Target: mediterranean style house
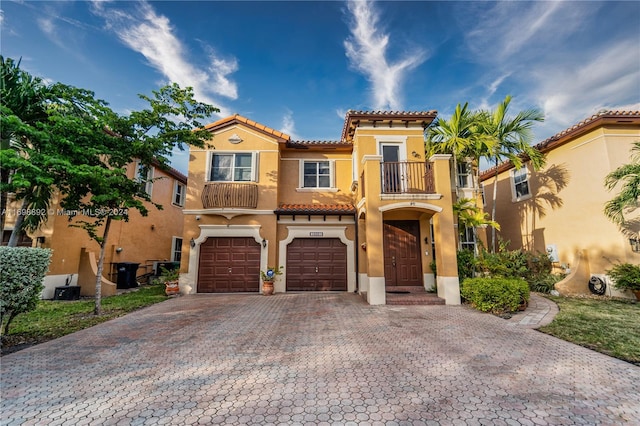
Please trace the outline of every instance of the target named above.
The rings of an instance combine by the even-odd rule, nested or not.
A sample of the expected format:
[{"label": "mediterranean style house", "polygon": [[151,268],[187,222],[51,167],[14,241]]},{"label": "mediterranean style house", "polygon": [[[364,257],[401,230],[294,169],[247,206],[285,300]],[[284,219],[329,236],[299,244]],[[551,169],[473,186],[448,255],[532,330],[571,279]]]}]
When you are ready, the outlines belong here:
[{"label": "mediterranean style house", "polygon": [[[133,266],[133,271],[127,265],[127,272],[133,274],[133,278],[146,274],[151,275],[158,262],[180,262],[183,228],[182,212],[185,200],[187,183],[186,176],[174,169],[163,170],[158,167],[151,167],[146,172],[146,176],[139,176],[140,169],[137,163],[131,163],[126,170],[130,177],[137,176],[154,202],[163,206],[162,211],[150,206],[146,217],[141,216],[137,210],[129,211],[129,221],[112,221],[107,243],[102,286],[102,294],[106,296],[116,294],[118,285],[118,265],[128,264]],[[54,297],[55,288],[67,285],[80,286],[80,294],[84,296],[95,295],[97,264],[100,248],[97,242],[89,238],[87,232],[81,228],[70,226],[80,220],[91,220],[80,212],[70,212],[61,208],[59,195],[51,202],[47,223],[39,230],[22,238],[22,245],[53,249],[52,256],[48,274],[45,278],[45,288],[41,298],[49,299]],[[13,227],[15,216],[8,214],[4,232],[9,235]],[[9,214],[16,209],[8,209]]]},{"label": "mediterranean style house", "polygon": [[497,236],[504,241],[510,241],[510,249],[521,249],[549,253],[557,268],[567,273],[567,277],[555,286],[562,294],[590,294],[589,282],[596,283],[598,290],[608,295],[625,296],[614,288],[605,271],[617,263],[640,263],[640,248],[637,242],[626,237],[604,214],[605,203],[614,197],[618,191],[608,191],[605,186],[605,177],[622,164],[629,164],[632,143],[640,141],[640,111],[607,111],[594,115],[535,146],[546,155],[546,166],[535,172],[529,163],[517,171],[508,161],[481,174],[486,196],[485,211],[491,212],[494,177],[498,173],[497,187],[496,220],[502,226]]},{"label": "mediterranean style house", "polygon": [[[236,114],[205,126],[213,135],[206,149],[191,148],[185,208],[180,285],[182,294],[225,292],[261,292],[260,272],[278,266],[282,272],[275,282],[275,293],[293,291],[340,291],[361,293],[370,304],[385,304],[387,292],[410,286],[437,290],[437,295],[449,304],[460,304],[460,298],[456,256],[458,241],[452,206],[456,186],[452,184],[450,156],[443,154],[424,159],[424,129],[436,118],[436,112],[373,112],[349,111],[346,115],[341,137],[338,141],[295,141],[288,135]],[[437,277],[430,268],[436,264]]]}]

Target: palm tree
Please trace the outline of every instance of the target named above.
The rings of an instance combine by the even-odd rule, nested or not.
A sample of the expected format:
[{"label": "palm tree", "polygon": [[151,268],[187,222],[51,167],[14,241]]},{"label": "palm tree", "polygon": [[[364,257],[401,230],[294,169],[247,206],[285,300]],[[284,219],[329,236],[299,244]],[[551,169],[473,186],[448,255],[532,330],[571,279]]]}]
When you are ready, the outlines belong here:
[{"label": "palm tree", "polygon": [[[499,104],[494,111],[482,111],[479,115],[480,138],[489,149],[484,157],[496,166],[495,171],[493,190],[493,200],[491,220],[495,222],[498,175],[498,164],[506,160],[511,161],[516,169],[520,169],[526,161],[530,161],[535,170],[544,166],[545,160],[543,154],[531,145],[533,138],[532,127],[534,123],[544,121],[544,116],[538,109],[531,109],[522,111],[512,118],[508,116],[508,108],[511,101],[511,96],[507,95],[504,101]],[[492,251],[495,252],[496,228],[492,228]]]},{"label": "palm tree", "polygon": [[617,196],[605,204],[604,214],[620,228],[623,233],[637,237],[637,235],[627,228],[628,221],[625,220],[625,213],[626,213],[638,208],[638,197],[640,197],[640,140],[633,143],[631,159],[632,163],[622,165],[607,175],[605,179],[605,185],[609,191],[621,184],[621,189]]},{"label": "palm tree", "polygon": [[474,241],[478,241],[477,236],[477,228],[489,226],[500,231],[500,225],[496,222],[488,218],[488,214],[478,207],[475,199],[461,198],[453,204],[453,209],[454,213],[458,218],[458,225],[459,233],[463,235],[465,228],[472,228],[473,230]]}]

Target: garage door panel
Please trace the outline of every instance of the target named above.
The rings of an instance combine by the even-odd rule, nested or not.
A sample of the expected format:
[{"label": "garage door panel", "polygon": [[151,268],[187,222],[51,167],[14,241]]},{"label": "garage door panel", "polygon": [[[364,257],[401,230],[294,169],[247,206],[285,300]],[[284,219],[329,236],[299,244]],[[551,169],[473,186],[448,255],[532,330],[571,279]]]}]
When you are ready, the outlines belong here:
[{"label": "garage door panel", "polygon": [[332,238],[324,239],[300,238],[292,241],[287,248],[287,290],[292,291],[347,291],[346,245],[338,239]]},{"label": "garage door panel", "polygon": [[261,246],[253,238],[237,237],[227,238],[209,238],[200,246],[200,254],[198,278],[198,292],[210,292],[214,293],[227,292],[258,292],[260,284],[259,278]]}]

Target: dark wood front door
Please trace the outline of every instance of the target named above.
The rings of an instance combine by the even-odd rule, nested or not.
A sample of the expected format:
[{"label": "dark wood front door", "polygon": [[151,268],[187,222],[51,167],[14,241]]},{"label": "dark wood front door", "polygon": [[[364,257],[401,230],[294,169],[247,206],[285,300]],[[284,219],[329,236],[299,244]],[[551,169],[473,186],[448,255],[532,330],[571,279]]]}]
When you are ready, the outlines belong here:
[{"label": "dark wood front door", "polygon": [[418,221],[384,221],[384,260],[385,280],[386,286],[423,286],[422,269],[420,251],[420,229]]},{"label": "dark wood front door", "polygon": [[324,238],[320,239],[304,238],[296,238],[287,247],[287,274],[286,285],[287,291],[347,291],[347,254],[346,245],[336,238]]},{"label": "dark wood front door", "polygon": [[197,292],[202,293],[241,292],[258,292],[260,288],[260,254],[261,246],[252,238],[229,237],[231,238],[208,238],[200,247]]}]

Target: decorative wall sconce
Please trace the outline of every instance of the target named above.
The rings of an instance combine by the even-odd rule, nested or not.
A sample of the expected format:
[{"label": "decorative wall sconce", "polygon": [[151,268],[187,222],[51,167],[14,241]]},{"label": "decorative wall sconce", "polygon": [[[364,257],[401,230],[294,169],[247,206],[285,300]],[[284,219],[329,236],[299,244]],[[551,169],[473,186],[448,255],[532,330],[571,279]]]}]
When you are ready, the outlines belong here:
[{"label": "decorative wall sconce", "polygon": [[267,241],[264,239],[262,239],[262,247],[265,248],[266,248],[267,244]]},{"label": "decorative wall sconce", "polygon": [[117,247],[115,251],[117,252],[115,253],[120,253],[124,250],[123,249],[122,247]]},{"label": "decorative wall sconce", "polygon": [[151,226],[151,230],[155,230],[155,226],[153,223]]},{"label": "decorative wall sconce", "polygon": [[191,238],[190,241],[190,247],[193,248],[194,248],[196,244],[193,238]]},{"label": "decorative wall sconce", "polygon": [[629,242],[631,246],[632,251],[635,252],[640,252],[640,240],[638,237],[634,237],[629,239]]}]

